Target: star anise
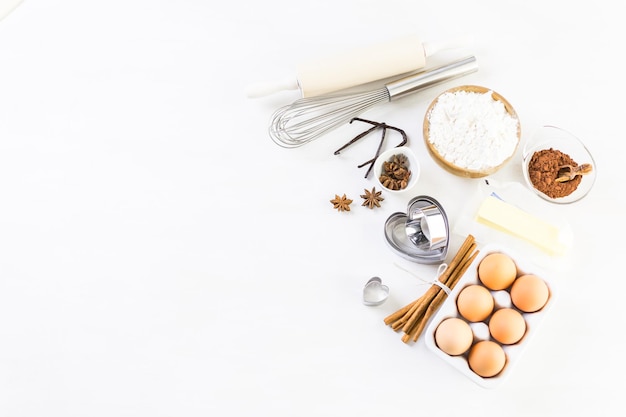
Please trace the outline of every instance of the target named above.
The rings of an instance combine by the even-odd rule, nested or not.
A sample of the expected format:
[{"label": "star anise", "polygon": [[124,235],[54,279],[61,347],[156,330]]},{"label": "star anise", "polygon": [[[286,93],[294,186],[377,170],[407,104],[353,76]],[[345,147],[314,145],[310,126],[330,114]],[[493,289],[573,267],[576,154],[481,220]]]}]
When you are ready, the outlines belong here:
[{"label": "star anise", "polygon": [[409,169],[409,161],[405,154],[396,154],[387,161],[383,162],[381,175],[380,175],[379,180],[384,187],[393,190],[400,190],[406,188],[412,173]]},{"label": "star anise", "polygon": [[385,199],[381,196],[382,191],[376,191],[374,186],[371,191],[365,189],[365,194],[360,196],[365,200],[362,204],[362,206],[366,206],[372,209],[375,207],[381,207],[380,202]]},{"label": "star anise", "polygon": [[345,193],[342,197],[337,196],[336,194],[334,199],[329,201],[333,204],[333,208],[336,209],[341,212],[344,211],[350,211],[350,204],[354,201],[352,200],[347,198]]}]

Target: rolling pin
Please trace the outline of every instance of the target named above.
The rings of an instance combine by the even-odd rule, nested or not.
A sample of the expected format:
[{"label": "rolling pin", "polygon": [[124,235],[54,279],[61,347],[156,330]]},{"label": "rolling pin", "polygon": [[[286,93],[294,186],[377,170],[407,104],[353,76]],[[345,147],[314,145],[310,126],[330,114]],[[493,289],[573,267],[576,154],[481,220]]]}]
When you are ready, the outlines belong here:
[{"label": "rolling pin", "polygon": [[296,68],[296,75],[286,79],[274,82],[254,84],[248,87],[247,94],[250,98],[263,97],[280,91],[291,90],[300,90],[301,97],[313,97],[341,90],[398,75],[422,69],[426,66],[427,58],[440,51],[467,46],[471,41],[469,37],[464,37],[442,42],[422,42],[417,35],[410,35],[368,46],[354,49],[318,59],[312,59],[299,63]]}]

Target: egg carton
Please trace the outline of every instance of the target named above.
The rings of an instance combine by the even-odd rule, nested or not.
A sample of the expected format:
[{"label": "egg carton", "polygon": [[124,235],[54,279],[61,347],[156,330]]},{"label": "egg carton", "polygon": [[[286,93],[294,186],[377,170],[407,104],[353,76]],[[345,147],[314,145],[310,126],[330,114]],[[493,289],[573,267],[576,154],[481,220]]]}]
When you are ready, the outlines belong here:
[{"label": "egg carton", "polygon": [[[429,324],[424,334],[426,346],[437,356],[459,371],[478,385],[484,388],[492,388],[498,386],[508,377],[540,326],[546,315],[552,307],[556,298],[556,279],[551,272],[525,260],[523,256],[507,247],[495,244],[488,244],[479,249],[479,253],[463,275],[459,280]],[[451,356],[440,349],[435,340],[435,332],[439,324],[447,318],[456,317],[467,321],[458,311],[456,301],[460,292],[469,285],[476,284],[483,285],[478,276],[478,266],[485,256],[495,252],[506,254],[513,260],[517,268],[517,277],[526,274],[533,274],[543,279],[549,288],[549,296],[545,305],[538,312],[528,313],[520,311],[526,323],[526,330],[523,337],[515,344],[505,345],[498,342],[491,336],[488,327],[488,318],[481,322],[469,323],[473,333],[473,345],[482,340],[490,340],[496,342],[503,348],[506,358],[504,368],[496,375],[489,377],[483,377],[474,372],[470,367],[468,361],[469,349],[461,355]],[[496,291],[490,290],[494,300],[494,308],[492,314],[499,308],[515,308],[510,299],[509,288]]]}]

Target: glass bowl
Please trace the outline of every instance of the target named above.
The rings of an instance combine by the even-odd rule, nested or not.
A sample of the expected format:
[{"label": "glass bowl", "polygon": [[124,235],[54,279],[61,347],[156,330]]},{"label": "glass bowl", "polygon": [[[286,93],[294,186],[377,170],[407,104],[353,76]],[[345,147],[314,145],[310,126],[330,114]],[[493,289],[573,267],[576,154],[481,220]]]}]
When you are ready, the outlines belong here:
[{"label": "glass bowl", "polygon": [[[427,149],[437,164],[449,172],[461,177],[478,178],[493,174],[509,162],[517,150],[521,136],[521,129],[518,115],[510,103],[502,96],[489,88],[473,85],[463,85],[446,90],[434,99],[426,111],[423,124],[423,136]],[[438,103],[451,95],[459,94],[468,93],[481,94],[473,103],[483,103],[489,93],[491,99],[501,104],[510,118],[504,121],[505,126],[492,124],[490,119],[477,116],[467,109],[463,96],[457,97],[459,101],[453,107],[449,100],[439,112]],[[435,111],[439,114],[445,113],[448,121],[441,126],[440,134],[452,137],[457,136],[449,146],[437,145],[431,140],[431,119]],[[500,139],[506,130],[513,127],[514,122],[516,130],[516,140],[513,146],[508,143],[486,159],[484,155],[489,151],[494,149],[493,141]],[[462,153],[464,158],[470,156],[471,160],[465,161],[460,161],[458,156],[446,155],[448,149],[453,149],[457,152],[462,149],[467,147],[468,138],[480,139],[472,143],[473,150]],[[493,112],[485,111],[486,115],[496,115],[499,109],[493,108]]]},{"label": "glass bowl", "polygon": [[[537,129],[529,140],[524,145],[522,152],[522,165],[523,175],[528,187],[540,197],[547,201],[558,204],[567,204],[582,200],[591,190],[596,180],[597,170],[593,156],[581,140],[572,134],[556,126],[544,125]],[[578,176],[567,184],[554,182],[559,175],[556,167],[568,163],[575,166],[590,164],[591,169],[588,173]],[[550,158],[543,161],[541,172],[537,168],[537,158],[547,151],[551,152]]]}]

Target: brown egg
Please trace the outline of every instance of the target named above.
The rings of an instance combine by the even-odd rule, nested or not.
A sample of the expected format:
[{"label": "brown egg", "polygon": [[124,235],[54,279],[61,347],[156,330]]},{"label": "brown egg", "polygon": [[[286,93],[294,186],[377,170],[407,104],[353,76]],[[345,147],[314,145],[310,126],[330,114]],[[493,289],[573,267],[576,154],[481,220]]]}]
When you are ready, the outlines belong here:
[{"label": "brown egg", "polygon": [[452,317],[444,320],[438,325],[435,331],[435,340],[438,347],[446,353],[452,356],[460,355],[466,352],[470,347],[473,341],[473,333],[468,323],[460,318]]},{"label": "brown egg", "polygon": [[498,343],[491,341],[480,341],[473,346],[470,350],[468,358],[468,363],[472,371],[482,377],[493,377],[502,371],[506,363],[506,355],[503,349]]},{"label": "brown egg", "polygon": [[484,320],[492,313],[494,306],[494,300],[489,290],[483,286],[478,284],[473,284],[465,287],[458,294],[456,302],[459,313],[466,319],[471,322],[478,322]]},{"label": "brown egg", "polygon": [[545,281],[537,276],[532,274],[527,274],[521,276],[514,281],[510,291],[512,303],[519,309],[525,312],[535,312],[544,307],[548,300],[549,296],[549,289]]},{"label": "brown egg", "polygon": [[497,341],[503,344],[508,345],[517,343],[524,336],[526,329],[526,321],[520,312],[511,308],[502,308],[495,311],[489,321],[489,330],[492,337]]},{"label": "brown egg", "polygon": [[511,257],[503,253],[494,252],[485,256],[481,261],[478,267],[478,276],[481,282],[491,290],[502,290],[508,288],[513,282],[517,275],[517,268],[515,263]]}]

